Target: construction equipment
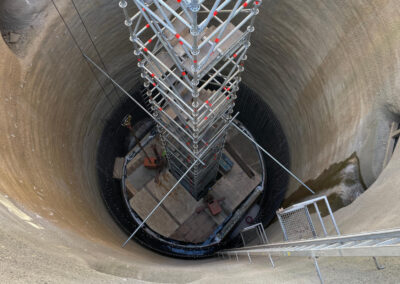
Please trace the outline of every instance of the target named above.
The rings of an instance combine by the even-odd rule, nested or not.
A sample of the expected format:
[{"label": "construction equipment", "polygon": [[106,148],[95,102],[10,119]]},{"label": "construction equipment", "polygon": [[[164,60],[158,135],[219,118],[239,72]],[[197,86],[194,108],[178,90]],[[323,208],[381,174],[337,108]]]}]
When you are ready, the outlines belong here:
[{"label": "construction equipment", "polygon": [[129,129],[136,141],[136,142],[141,150],[144,154],[145,156],[144,161],[143,163],[146,168],[151,169],[158,169],[160,166],[160,159],[156,157],[150,157],[142,145],[140,140],[137,136],[135,131],[131,123],[132,117],[129,113],[128,115],[126,115],[122,121],[121,125]]},{"label": "construction equipment", "polygon": [[159,178],[162,171],[163,171],[164,165],[165,164],[164,161],[163,157],[160,155],[155,144],[153,144],[152,147],[154,153],[156,158],[156,163],[158,167],[157,168],[156,167],[157,171],[155,178],[155,183],[159,185],[161,184],[160,178]]},{"label": "construction equipment", "polygon": [[209,195],[205,200],[206,204],[206,206],[201,206],[196,209],[196,213],[198,213],[198,214],[207,209],[208,209],[213,216],[215,216],[222,212],[222,209],[220,205],[225,199],[226,198],[222,198],[217,200],[213,198],[213,197]]},{"label": "construction equipment", "polygon": [[228,157],[228,156],[223,153],[221,154],[221,158],[219,162],[219,167],[221,171],[223,174],[227,174],[232,168],[233,167],[233,163]]}]

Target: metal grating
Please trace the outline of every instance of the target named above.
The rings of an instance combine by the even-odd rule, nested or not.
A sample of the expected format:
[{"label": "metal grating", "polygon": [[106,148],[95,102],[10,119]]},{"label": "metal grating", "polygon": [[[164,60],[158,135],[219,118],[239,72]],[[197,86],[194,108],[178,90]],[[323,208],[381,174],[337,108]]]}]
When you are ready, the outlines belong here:
[{"label": "metal grating", "polygon": [[337,225],[328,201],[327,196],[323,196],[312,199],[290,206],[289,208],[283,209],[282,208],[276,212],[279,221],[283,232],[284,238],[287,241],[292,241],[304,239],[316,238],[318,235],[309,212],[309,206],[312,206],[319,220],[321,226],[322,232],[325,237],[328,235],[326,226],[322,218],[320,210],[317,202],[322,202],[326,207],[332,222],[334,228],[337,234],[340,235],[340,232]]},{"label": "metal grating", "polygon": [[287,241],[305,239],[315,238],[317,235],[313,224],[311,220],[309,212],[306,206],[295,210],[287,212],[278,213],[278,217],[281,224],[282,228],[284,228],[284,232],[285,240]]}]

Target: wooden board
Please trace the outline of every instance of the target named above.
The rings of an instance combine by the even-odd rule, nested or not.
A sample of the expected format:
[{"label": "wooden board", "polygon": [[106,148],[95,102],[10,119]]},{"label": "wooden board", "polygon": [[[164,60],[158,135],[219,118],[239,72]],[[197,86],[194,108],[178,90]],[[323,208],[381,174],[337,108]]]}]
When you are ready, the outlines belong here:
[{"label": "wooden board", "polygon": [[198,213],[200,214],[195,213],[188,218],[185,223],[180,226],[171,236],[173,238],[178,240],[196,243],[200,243],[205,241],[213,232],[217,228],[217,224],[204,212]]},{"label": "wooden board", "polygon": [[124,158],[122,157],[117,157],[115,160],[113,172],[113,178],[121,179],[122,177],[123,172]]},{"label": "wooden board", "polygon": [[126,180],[125,184],[127,189],[128,190],[132,197],[136,195],[138,191],[130,182],[129,180]]},{"label": "wooden board", "polygon": [[[202,201],[197,202],[184,188],[182,185],[178,185],[168,198],[163,203],[165,207],[180,223],[184,223],[193,213],[196,209],[198,207],[202,205]],[[172,187],[176,183],[176,179],[168,172],[170,171],[165,171],[160,177],[161,185],[157,185],[152,179],[146,186],[150,192],[159,200],[165,196],[165,195]]]},{"label": "wooden board", "polygon": [[[250,179],[236,163],[235,163],[229,173],[220,178],[214,186],[211,193],[214,198],[217,199],[225,198],[224,202],[222,207],[227,209],[231,213],[249,194],[259,183],[261,179],[259,175],[256,172],[254,177]],[[232,160],[234,159],[225,151],[223,152]]]},{"label": "wooden board", "polygon": [[[160,234],[168,237],[177,230],[179,226],[166,212],[162,207],[159,207],[149,219],[147,222],[148,226],[155,231]],[[157,201],[145,190],[140,190],[130,201],[130,205],[135,211],[142,219],[146,218],[153,208],[157,205]]]},{"label": "wooden board", "polygon": [[135,169],[132,173],[128,175],[127,179],[135,188],[140,189],[146,185],[149,182],[154,179],[155,175],[156,177],[157,170],[145,168],[143,164],[139,164],[141,165]]}]

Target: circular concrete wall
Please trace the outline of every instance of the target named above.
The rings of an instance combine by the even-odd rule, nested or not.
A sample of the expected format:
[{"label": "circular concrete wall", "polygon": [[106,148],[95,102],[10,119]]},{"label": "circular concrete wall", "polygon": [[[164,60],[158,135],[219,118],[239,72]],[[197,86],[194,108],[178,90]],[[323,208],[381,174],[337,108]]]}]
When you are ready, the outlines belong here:
[{"label": "circular concrete wall", "polygon": [[[99,194],[95,167],[97,144],[106,119],[123,95],[85,61],[65,25],[51,2],[38,8],[33,1],[21,1],[17,10],[9,9],[10,1],[5,1],[1,6],[1,15],[7,11],[15,25],[13,32],[22,34],[21,42],[10,43],[0,42],[0,189],[2,204],[9,209],[2,211],[2,227],[7,229],[9,239],[37,249],[37,254],[47,247],[55,259],[66,255],[85,260],[91,269],[109,274],[133,276],[154,281],[168,279],[185,282],[200,277],[197,270],[185,262],[157,257],[134,244],[123,250],[119,247],[126,236],[120,231],[108,214]],[[358,155],[361,167],[361,175],[368,186],[374,183],[381,171],[390,123],[399,118],[400,105],[399,90],[400,5],[396,0],[356,1],[264,1],[256,26],[243,80],[249,86],[267,102],[281,123],[289,144],[292,170],[304,180],[314,178],[332,163],[344,160],[354,152]],[[116,3],[104,0],[94,1],[74,0],[108,71],[127,91],[137,85],[138,77],[134,58],[121,12]],[[98,63],[102,64],[73,6],[71,1],[54,0],[81,49]],[[150,264],[163,266],[158,276],[147,274]],[[31,221],[22,220],[11,208],[15,206],[30,216]],[[25,15],[24,20],[29,19],[29,28],[24,22],[17,26],[18,18],[11,15],[15,11]],[[123,264],[116,263],[117,258],[133,264],[137,269],[126,271]],[[0,26],[9,31],[14,28],[4,21]],[[16,261],[13,266],[23,271],[23,262]],[[42,261],[31,265],[54,267]],[[289,193],[298,187],[291,181]],[[94,280],[102,274],[91,274],[85,270]],[[64,250],[67,242],[73,251]],[[386,178],[395,179],[395,171]],[[28,223],[38,224],[42,229],[36,228]],[[176,270],[188,272],[175,275]]]}]

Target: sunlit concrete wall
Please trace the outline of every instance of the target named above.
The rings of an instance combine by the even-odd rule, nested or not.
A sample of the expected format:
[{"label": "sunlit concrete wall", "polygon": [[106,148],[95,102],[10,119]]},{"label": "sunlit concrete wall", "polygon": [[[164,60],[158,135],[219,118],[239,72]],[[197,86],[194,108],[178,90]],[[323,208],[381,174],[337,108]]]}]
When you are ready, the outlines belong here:
[{"label": "sunlit concrete wall", "polygon": [[[52,255],[62,258],[65,254],[77,260],[74,265],[118,275],[148,275],[137,271],[153,263],[163,271],[161,278],[190,280],[190,275],[201,279],[197,265],[156,256],[132,243],[126,251],[118,247],[125,237],[109,216],[98,193],[96,173],[96,146],[105,120],[121,96],[98,71],[93,71],[84,59],[51,2],[7,1],[1,4],[2,24],[3,29],[9,29],[15,22],[17,30],[24,30],[27,37],[23,53],[14,52],[0,40],[0,173],[1,215],[3,240],[22,242],[26,248],[35,247],[37,255],[51,244]],[[397,119],[400,108],[399,86],[400,6],[399,1],[377,1],[283,0],[264,2],[258,17],[243,81],[260,94],[271,107],[280,121],[288,140],[291,154],[291,169],[305,180],[315,177],[331,164],[345,159],[355,151],[360,159],[361,173],[366,183],[372,186],[357,203],[357,217],[369,213],[365,204],[372,206],[369,196],[377,198],[373,183],[380,173],[390,122]],[[136,64],[120,10],[116,1],[92,1],[74,0],[108,70],[128,90],[138,83]],[[54,0],[83,51],[101,63],[70,1]],[[399,182],[397,164],[391,163],[384,180],[379,182],[380,190],[389,196]],[[26,212],[43,230],[32,227],[7,208],[4,198]],[[383,216],[393,224],[395,211],[387,212],[379,207],[373,209],[376,217]],[[20,253],[16,248],[14,266],[23,271]],[[371,223],[358,218],[357,229],[366,230]],[[53,266],[40,258],[34,263],[49,268]],[[79,261],[89,258],[96,264],[89,266]],[[338,211],[340,224],[349,216]],[[124,270],[127,262],[134,266],[129,273]],[[395,208],[394,200],[388,199],[384,203]],[[290,192],[298,186],[292,181]],[[115,264],[118,258],[123,259],[122,264]],[[171,271],[181,271],[176,276]],[[206,260],[202,267],[209,267]]]}]

